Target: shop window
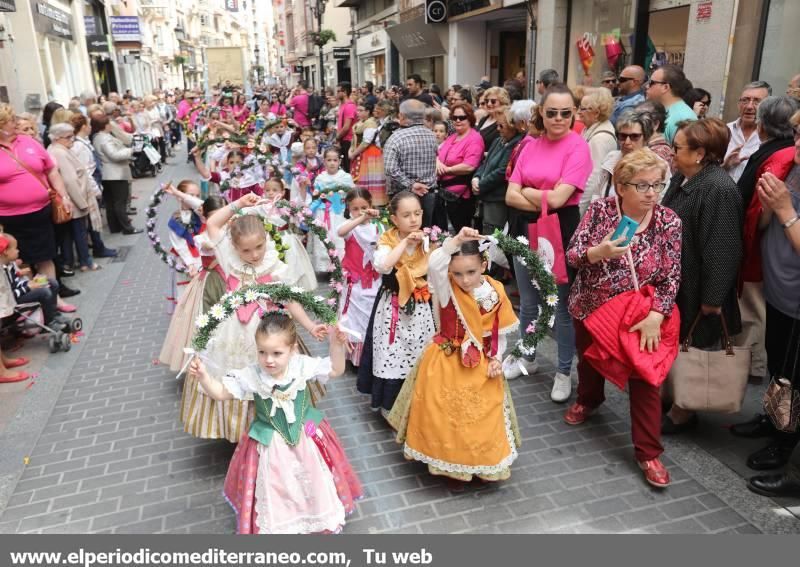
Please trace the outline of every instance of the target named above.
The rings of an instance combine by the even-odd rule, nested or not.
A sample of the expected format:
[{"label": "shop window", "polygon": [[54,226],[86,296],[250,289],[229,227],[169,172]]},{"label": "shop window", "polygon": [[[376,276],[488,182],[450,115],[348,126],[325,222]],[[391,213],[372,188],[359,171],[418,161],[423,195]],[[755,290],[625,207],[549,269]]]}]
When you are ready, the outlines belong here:
[{"label": "shop window", "polygon": [[633,25],[635,24],[635,0],[587,0],[573,10],[570,29],[568,74],[567,83],[571,85],[581,84],[600,85],[602,73],[609,70],[618,71],[631,61]]},{"label": "shop window", "polygon": [[797,32],[797,24],[800,20],[800,3],[796,0],[770,0],[759,74],[759,79],[767,82],[773,86],[773,91],[777,94],[782,94],[790,79],[798,73],[797,54],[800,50],[800,36]]},{"label": "shop window", "polygon": [[682,68],[684,63],[690,7],[686,6],[673,9],[663,10],[651,13],[649,19],[649,35],[655,47],[655,54],[651,63],[652,69],[668,64],[676,65]]}]

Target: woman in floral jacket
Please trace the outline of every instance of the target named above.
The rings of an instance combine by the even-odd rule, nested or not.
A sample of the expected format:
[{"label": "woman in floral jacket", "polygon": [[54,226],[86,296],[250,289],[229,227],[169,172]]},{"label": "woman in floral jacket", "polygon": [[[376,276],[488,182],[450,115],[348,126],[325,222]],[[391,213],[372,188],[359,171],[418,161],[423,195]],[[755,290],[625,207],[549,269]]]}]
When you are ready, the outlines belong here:
[{"label": "woman in floral jacket", "polygon": [[[628,332],[639,332],[639,350],[651,352],[658,351],[662,338],[662,322],[673,313],[681,275],[681,221],[674,212],[657,204],[659,195],[665,188],[666,163],[649,149],[641,149],[624,156],[615,168],[613,176],[619,204],[614,196],[592,202],[574,235],[566,254],[568,263],[579,271],[569,297],[569,311],[574,319],[579,360],[577,400],[566,412],[564,419],[569,425],[580,425],[605,401],[604,386],[606,377],[584,356],[595,341],[586,323],[588,317],[616,296],[634,288],[634,278],[630,268],[629,258],[636,270],[635,277],[641,288],[652,287],[649,313],[630,328]],[[628,382],[633,440],[636,458],[649,484],[665,488],[669,483],[669,475],[659,458],[664,449],[660,443],[661,404],[658,386],[634,374]],[[623,214],[639,223],[629,246],[623,246],[626,237],[610,240]]]}]

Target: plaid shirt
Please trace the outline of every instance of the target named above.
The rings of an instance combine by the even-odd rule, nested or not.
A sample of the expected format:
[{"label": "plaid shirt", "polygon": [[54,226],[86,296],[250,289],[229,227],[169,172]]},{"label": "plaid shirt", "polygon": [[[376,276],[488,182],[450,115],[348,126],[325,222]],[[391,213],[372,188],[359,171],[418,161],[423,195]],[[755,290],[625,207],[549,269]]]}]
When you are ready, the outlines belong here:
[{"label": "plaid shirt", "polygon": [[430,188],[436,186],[436,163],[438,144],[434,134],[422,124],[418,123],[399,129],[390,136],[383,149],[385,170],[388,183],[388,193],[392,195],[403,190],[410,190],[413,183],[418,182]]}]

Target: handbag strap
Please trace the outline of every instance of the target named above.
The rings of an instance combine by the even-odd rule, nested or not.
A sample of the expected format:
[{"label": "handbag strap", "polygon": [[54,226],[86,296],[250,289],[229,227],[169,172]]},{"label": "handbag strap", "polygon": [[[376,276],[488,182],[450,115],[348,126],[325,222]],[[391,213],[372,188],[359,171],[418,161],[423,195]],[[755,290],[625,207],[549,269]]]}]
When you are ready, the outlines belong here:
[{"label": "handbag strap", "polygon": [[[721,320],[723,345],[727,355],[734,356],[733,344],[730,338],[727,325],[726,319],[723,313],[720,313],[719,316]],[[688,350],[691,345],[691,341],[695,330],[699,322],[703,316],[702,309],[697,315],[689,329],[688,333],[682,344],[682,349],[684,352]]]},{"label": "handbag strap", "polygon": [[790,381],[793,387],[798,383],[797,372],[798,361],[800,358],[800,335],[799,333],[795,339],[795,334],[798,318],[793,318],[793,321],[789,339],[782,366],[782,373],[786,376],[787,365],[792,344],[795,348],[795,357],[792,370],[792,377]]},{"label": "handbag strap", "polygon": [[39,177],[30,167],[18,158],[15,154],[11,152],[4,146],[0,145],[0,149],[10,157],[37,180],[49,194],[52,190],[50,186],[41,179]]},{"label": "handbag strap", "polygon": [[547,200],[548,190],[541,190],[541,206],[540,217],[546,217],[548,214],[548,204]]}]

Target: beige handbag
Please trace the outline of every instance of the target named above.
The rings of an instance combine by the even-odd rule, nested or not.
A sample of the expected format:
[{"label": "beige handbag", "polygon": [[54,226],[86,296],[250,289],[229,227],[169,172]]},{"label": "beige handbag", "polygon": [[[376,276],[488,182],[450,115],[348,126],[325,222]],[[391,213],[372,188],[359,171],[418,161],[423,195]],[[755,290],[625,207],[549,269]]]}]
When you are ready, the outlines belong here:
[{"label": "beige handbag", "polygon": [[781,375],[773,376],[763,399],[764,410],[778,430],[789,433],[797,431],[800,420],[800,380],[798,380],[798,359],[800,359],[800,345],[794,342],[796,323],[796,319],[792,326],[792,330],[787,345],[795,345],[795,356],[791,374],[787,373],[787,367],[788,359],[791,348],[787,348]]},{"label": "beige handbag", "polygon": [[721,413],[736,413],[741,409],[745,394],[750,366],[751,349],[747,347],[734,347],[729,336],[725,316],[720,314],[722,325],[722,351],[708,351],[695,348],[690,345],[692,335],[702,316],[701,312],[694,321],[671,369],[667,379],[668,390],[674,402],[679,408],[687,410]]}]

